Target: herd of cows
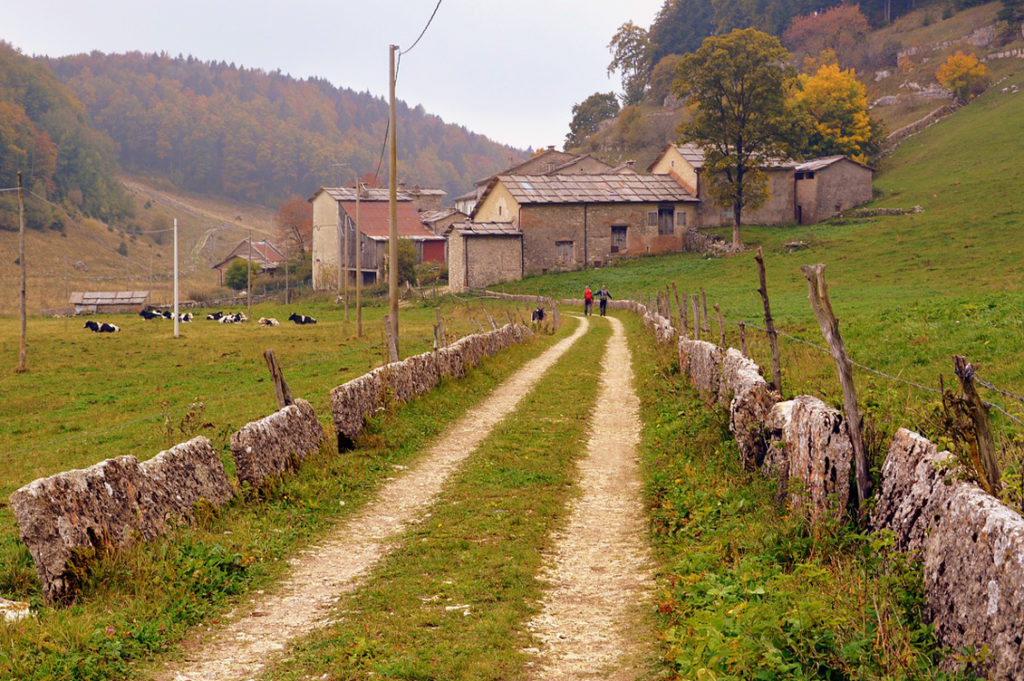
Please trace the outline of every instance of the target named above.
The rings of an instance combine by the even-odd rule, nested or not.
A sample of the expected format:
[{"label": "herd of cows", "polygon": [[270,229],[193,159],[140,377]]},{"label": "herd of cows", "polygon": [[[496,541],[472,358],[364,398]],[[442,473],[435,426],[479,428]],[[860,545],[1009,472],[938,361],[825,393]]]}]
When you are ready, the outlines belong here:
[{"label": "herd of cows", "polygon": [[[243,312],[233,313],[226,313],[218,311],[206,315],[207,320],[230,324],[247,322],[249,318]],[[114,324],[90,320],[85,323],[83,327],[97,333],[111,333],[120,332],[121,328]],[[147,308],[139,312],[139,316],[147,320],[158,318],[172,320],[176,317],[172,311]],[[317,320],[310,316],[296,313],[292,313],[287,320],[299,325],[316,324]],[[260,317],[257,323],[263,327],[279,326],[280,322],[276,318]],[[186,323],[193,321],[193,316],[191,312],[178,315],[178,321]]]}]

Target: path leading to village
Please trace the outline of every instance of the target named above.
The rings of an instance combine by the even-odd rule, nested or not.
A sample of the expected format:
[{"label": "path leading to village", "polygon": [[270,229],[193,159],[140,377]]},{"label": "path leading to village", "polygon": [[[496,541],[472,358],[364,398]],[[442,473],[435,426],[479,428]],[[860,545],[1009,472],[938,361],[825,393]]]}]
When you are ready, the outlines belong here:
[{"label": "path leading to village", "polygon": [[625,681],[638,678],[652,650],[642,642],[651,639],[635,624],[640,618],[638,610],[653,586],[636,450],[640,439],[639,400],[634,390],[630,355],[622,323],[608,316],[614,332],[602,361],[602,380],[593,416],[587,456],[580,464],[580,497],[572,507],[568,524],[558,535],[553,553],[546,558],[543,578],[551,585],[543,601],[543,611],[528,625],[539,642],[537,681],[599,679],[607,681]]},{"label": "path leading to village", "polygon": [[249,679],[259,674],[290,641],[329,623],[332,608],[341,597],[355,589],[360,577],[387,555],[399,533],[423,517],[447,480],[500,421],[531,391],[542,376],[589,328],[584,319],[574,333],[528,363],[446,431],[418,463],[391,480],[363,510],[340,526],[333,535],[298,556],[278,589],[237,609],[225,626],[208,635],[199,635],[185,642],[185,661],[171,665],[156,676],[161,681],[232,681]]}]

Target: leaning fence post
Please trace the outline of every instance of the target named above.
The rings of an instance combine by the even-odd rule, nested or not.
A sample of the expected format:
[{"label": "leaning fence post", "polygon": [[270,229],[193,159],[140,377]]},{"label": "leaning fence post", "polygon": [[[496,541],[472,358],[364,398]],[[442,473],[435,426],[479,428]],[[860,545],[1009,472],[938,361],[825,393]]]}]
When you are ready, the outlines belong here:
[{"label": "leaning fence post", "polygon": [[726,348],[726,339],[723,319],[720,307],[718,303],[715,303],[713,306],[716,312],[720,328],[720,347],[724,349]]},{"label": "leaning fence post", "polygon": [[762,249],[759,247],[755,259],[758,266],[760,286],[758,290],[762,297],[766,329],[768,334],[772,357],[772,364],[773,388],[781,394],[782,390],[781,375],[781,366],[777,335],[772,317],[766,284],[766,275]]},{"label": "leaning fence post", "polygon": [[552,304],[553,313],[552,317],[553,327],[552,331],[553,333],[557,332],[560,327],[560,316],[558,306],[556,299],[552,297],[550,300],[551,306]]},{"label": "leaning fence post", "polygon": [[481,309],[482,309],[485,316],[493,330],[497,330],[497,326],[494,320],[490,314],[487,310],[485,306],[481,305]]},{"label": "leaning fence post", "polygon": [[955,373],[960,380],[974,426],[977,455],[976,467],[986,490],[994,496],[998,496],[1001,488],[1000,472],[996,454],[996,449],[989,421],[989,410],[980,397],[974,384],[975,369],[965,357],[953,355]]},{"label": "leaning fence post", "polygon": [[447,347],[447,343],[445,333],[444,324],[440,308],[435,308],[436,322],[436,327],[437,331],[436,335],[436,339],[440,344],[441,347]]},{"label": "leaning fence post", "polygon": [[264,357],[272,379],[279,409],[283,408],[294,403],[293,397],[287,384],[283,376],[282,370],[277,360],[275,353],[273,349],[268,349],[264,351]]},{"label": "leaning fence post", "polygon": [[745,322],[740,321],[738,324],[739,330],[740,350],[744,357],[749,357],[746,341],[745,328]]},{"label": "leaning fence post", "polygon": [[[681,332],[684,337],[688,336],[687,321],[687,316],[685,308],[681,305],[678,291],[674,282],[671,285],[674,296],[677,310],[680,318]],[[686,297],[686,293],[684,291],[684,298]]]},{"label": "leaning fence post", "polygon": [[852,365],[846,353],[845,346],[839,330],[838,321],[834,316],[828,296],[824,273],[824,264],[802,266],[802,271],[809,284],[809,298],[814,312],[837,367],[842,387],[844,407],[848,427],[854,450],[859,509],[871,494],[872,486],[861,430],[860,417],[852,371]]}]

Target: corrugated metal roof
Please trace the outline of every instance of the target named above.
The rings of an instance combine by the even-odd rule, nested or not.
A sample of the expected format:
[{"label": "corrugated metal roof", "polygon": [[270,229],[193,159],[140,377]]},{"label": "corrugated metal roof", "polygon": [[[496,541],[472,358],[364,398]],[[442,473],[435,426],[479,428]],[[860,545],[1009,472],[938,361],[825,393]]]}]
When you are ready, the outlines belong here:
[{"label": "corrugated metal roof", "polygon": [[500,180],[519,204],[613,203],[697,202],[696,198],[669,175],[613,174],[589,175],[581,174],[565,176],[498,176]]},{"label": "corrugated metal roof", "polygon": [[126,305],[143,304],[151,296],[149,291],[114,291],[110,292],[71,292],[69,303],[77,305]]},{"label": "corrugated metal roof", "polygon": [[[368,237],[376,239],[387,239],[389,235],[389,203],[377,201],[360,201],[360,230]],[[432,233],[424,226],[411,202],[398,202],[397,207],[397,231],[400,237],[413,238],[427,240],[439,240],[444,238]],[[356,212],[356,204],[354,199],[350,201],[341,201],[341,206],[354,222]]]}]

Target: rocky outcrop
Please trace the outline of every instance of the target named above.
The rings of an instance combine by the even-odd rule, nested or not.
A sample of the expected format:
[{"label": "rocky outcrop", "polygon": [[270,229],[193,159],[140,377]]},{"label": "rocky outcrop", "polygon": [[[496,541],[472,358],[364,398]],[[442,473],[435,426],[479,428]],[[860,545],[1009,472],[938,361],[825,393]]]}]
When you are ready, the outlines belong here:
[{"label": "rocky outcrop", "polygon": [[26,602],[21,602],[0,598],[0,620],[11,622],[15,622],[30,615],[30,604]]},{"label": "rocky outcrop", "polygon": [[711,396],[717,399],[721,387],[722,365],[722,349],[708,341],[694,340],[684,337],[680,339],[678,348],[680,370],[689,375],[692,385],[705,396]]},{"label": "rocky outcrop", "polygon": [[152,460],[140,465],[135,457],[123,456],[101,462],[85,470],[73,470],[34,481],[11,494],[10,504],[18,523],[21,537],[32,555],[46,599],[63,603],[74,597],[88,571],[88,565],[97,554],[126,547],[139,540],[149,540],[164,532],[175,522],[192,522],[195,505],[203,501],[220,508],[233,497],[233,491],[218,455],[207,438],[198,437],[159,454]]},{"label": "rocky outcrop", "polygon": [[828,514],[844,514],[849,494],[849,480],[853,449],[845,419],[841,413],[813,397],[804,395],[775,405],[771,411],[768,425],[772,432],[771,451],[766,457],[764,470],[776,472],[783,481],[788,481],[789,496],[794,505],[807,507],[812,522],[816,522]]},{"label": "rocky outcrop", "polygon": [[311,405],[303,399],[296,399],[294,404],[287,406],[264,418],[247,424],[232,435],[230,445],[236,468],[236,474],[241,484],[254,491],[259,490],[279,480],[286,474],[298,468],[303,460],[318,451],[324,438],[324,433]]},{"label": "rocky outcrop", "polygon": [[352,447],[355,439],[363,430],[366,419],[384,408],[388,399],[403,403],[436,387],[442,378],[458,378],[464,376],[467,370],[478,365],[482,359],[524,339],[530,332],[519,324],[509,324],[487,333],[467,336],[446,347],[433,352],[425,353],[383,366],[333,389],[330,394],[331,408],[338,439],[338,450],[343,451]]},{"label": "rocky outcrop", "polygon": [[918,435],[902,428],[896,435],[882,469],[882,477],[872,522],[876,530],[892,530],[898,548],[918,552],[922,560],[926,603],[938,639],[952,648],[988,646],[989,654],[983,665],[990,679],[1001,681],[1024,678],[1024,589],[1024,518],[972,483],[956,479],[948,452],[938,452],[935,445]]},{"label": "rocky outcrop", "polygon": [[735,349],[729,348],[722,363],[722,375],[720,385],[721,399],[729,403],[729,427],[735,439],[740,457],[745,469],[753,470],[763,465],[770,442],[770,433],[767,425],[771,410],[778,400],[778,395],[771,390],[759,371],[757,364]]}]

